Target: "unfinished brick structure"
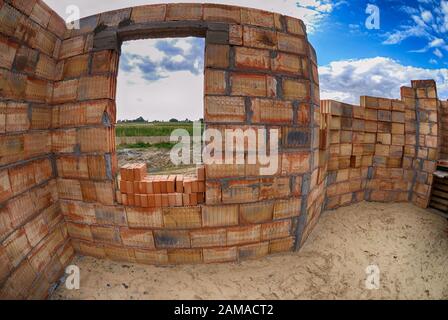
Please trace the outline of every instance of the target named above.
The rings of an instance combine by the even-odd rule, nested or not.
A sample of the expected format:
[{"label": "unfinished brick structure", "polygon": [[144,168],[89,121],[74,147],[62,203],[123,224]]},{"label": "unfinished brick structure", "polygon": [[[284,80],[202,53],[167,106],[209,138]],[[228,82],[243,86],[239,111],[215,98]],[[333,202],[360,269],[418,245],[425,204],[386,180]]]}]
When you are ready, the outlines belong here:
[{"label": "unfinished brick structure", "polygon": [[[75,253],[124,261],[153,264],[232,262],[300,248],[316,224],[323,209],[332,208],[362,200],[379,201],[410,201],[422,207],[427,206],[439,149],[438,101],[434,81],[414,81],[411,88],[402,88],[402,100],[362,97],[360,107],[330,101],[320,102],[316,54],[307,39],[304,24],[300,20],[258,10],[223,5],[177,4],[144,6],[109,12],[82,19],[79,30],[67,30],[62,19],[40,0],[0,0],[0,298],[44,298]],[[277,128],[281,130],[279,170],[274,176],[259,176],[259,165],[207,165],[205,181],[205,205],[162,208],[145,208],[121,204],[115,148],[115,93],[121,42],[128,40],[171,36],[198,36],[206,38],[205,95],[205,122],[208,128]]]}]

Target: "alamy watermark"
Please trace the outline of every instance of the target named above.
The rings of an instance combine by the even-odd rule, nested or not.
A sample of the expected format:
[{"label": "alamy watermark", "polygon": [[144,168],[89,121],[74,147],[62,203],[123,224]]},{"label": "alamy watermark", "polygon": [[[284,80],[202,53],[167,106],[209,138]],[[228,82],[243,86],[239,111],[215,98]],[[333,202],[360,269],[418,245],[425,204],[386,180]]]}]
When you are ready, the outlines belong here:
[{"label": "alamy watermark", "polygon": [[369,265],[366,269],[365,271],[367,275],[365,282],[366,289],[371,290],[378,290],[380,287],[380,268],[376,265]]},{"label": "alamy watermark", "polygon": [[199,122],[194,122],[193,127],[193,137],[191,137],[188,131],[184,129],[176,129],[172,133],[169,141],[177,143],[171,150],[170,157],[173,164],[178,165],[182,164],[233,165],[258,165],[260,175],[272,175],[277,172],[279,163],[279,129],[248,128],[246,129],[228,129],[220,130],[213,128],[206,128],[202,134],[202,124]]},{"label": "alamy watermark", "polygon": [[366,18],[365,24],[366,28],[370,30],[374,30],[372,29],[379,30],[380,28],[380,10],[378,6],[372,4],[368,4],[366,8],[366,14],[370,15]]},{"label": "alamy watermark", "polygon": [[66,268],[65,272],[67,275],[66,282],[65,280],[65,285],[68,290],[79,290],[80,288],[80,270],[78,266],[74,265],[71,265]]}]

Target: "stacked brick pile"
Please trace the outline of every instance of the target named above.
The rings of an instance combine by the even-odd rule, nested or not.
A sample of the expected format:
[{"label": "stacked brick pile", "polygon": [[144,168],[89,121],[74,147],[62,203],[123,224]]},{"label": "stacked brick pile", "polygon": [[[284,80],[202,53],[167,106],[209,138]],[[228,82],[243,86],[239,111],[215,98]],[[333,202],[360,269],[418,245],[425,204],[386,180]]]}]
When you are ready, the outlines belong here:
[{"label": "stacked brick pile", "polygon": [[126,206],[132,206],[146,208],[177,207],[188,206],[194,206],[204,203],[205,199],[205,167],[197,168],[196,177],[185,177],[182,175],[168,175],[162,176],[152,175],[148,175],[146,164],[130,164],[122,167],[120,171],[122,177],[119,181],[120,187],[119,202]]},{"label": "stacked brick pile", "polygon": [[334,208],[363,200],[380,201],[408,201],[408,183],[404,176],[402,165],[405,141],[405,108],[404,103],[398,100],[370,97],[361,97],[361,106],[348,105],[334,101],[322,101],[322,108],[327,109],[330,116],[330,138],[327,187],[327,208]]}]

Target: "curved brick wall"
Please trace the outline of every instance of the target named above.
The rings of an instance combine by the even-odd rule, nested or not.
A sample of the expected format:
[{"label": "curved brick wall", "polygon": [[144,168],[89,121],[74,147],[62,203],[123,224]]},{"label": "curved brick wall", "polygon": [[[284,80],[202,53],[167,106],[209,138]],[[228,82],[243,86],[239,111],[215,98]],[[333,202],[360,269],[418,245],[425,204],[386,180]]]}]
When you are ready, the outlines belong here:
[{"label": "curved brick wall", "polygon": [[[307,39],[304,25],[300,20],[258,10],[220,5],[174,4],[145,6],[105,13],[81,20],[81,29],[67,33],[60,50],[60,73],[53,92],[54,112],[53,126],[58,135],[56,157],[59,178],[58,183],[61,206],[74,247],[80,253],[108,258],[157,264],[176,263],[224,262],[257,257],[299,247],[307,220],[305,212],[311,211],[320,212],[323,198],[308,200],[306,194],[315,187],[310,183],[311,171],[318,167],[312,156],[317,149],[319,101],[316,56]],[[204,116],[207,127],[222,130],[226,128],[278,128],[282,133],[280,167],[275,176],[259,176],[258,165],[206,165],[206,205],[178,208],[147,209],[121,205],[114,179],[118,173],[115,157],[113,126],[115,119],[115,86],[121,41],[149,37],[184,36],[188,35],[206,37],[205,104]]]},{"label": "curved brick wall", "polygon": [[[438,108],[444,114],[433,81],[414,81],[411,87],[402,87],[401,100],[363,97],[359,107],[331,101],[320,103],[316,54],[308,42],[304,26],[300,20],[254,9],[218,5],[180,4],[142,6],[110,12],[82,19],[80,30],[67,30],[62,20],[40,0],[0,0],[0,298],[45,298],[51,285],[62,273],[75,251],[82,254],[119,260],[155,264],[228,262],[260,257],[272,253],[299,249],[315,226],[322,211],[362,200],[379,201],[410,201],[422,207],[427,206],[439,149]],[[259,176],[259,165],[206,165],[206,204],[200,206],[152,209],[121,205],[114,137],[116,80],[121,42],[134,39],[173,36],[198,36],[206,38],[205,99],[204,117],[208,128],[278,128],[280,132],[280,165],[277,173],[271,176]]]}]

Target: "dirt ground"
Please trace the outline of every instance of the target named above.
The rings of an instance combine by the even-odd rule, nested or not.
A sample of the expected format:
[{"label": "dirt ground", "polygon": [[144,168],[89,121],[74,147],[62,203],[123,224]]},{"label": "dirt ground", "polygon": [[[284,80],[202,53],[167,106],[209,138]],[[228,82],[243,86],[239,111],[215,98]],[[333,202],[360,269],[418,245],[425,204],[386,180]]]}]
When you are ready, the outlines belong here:
[{"label": "dirt ground", "polygon": [[[325,213],[300,253],[287,253],[256,260],[233,264],[158,267],[106,261],[87,257],[79,257],[73,262],[81,268],[81,290],[69,291],[60,285],[51,299],[332,299],[448,299],[448,224],[446,219],[431,212],[406,204],[386,204],[365,202]],[[380,288],[376,290],[366,290],[366,268],[370,265],[377,265],[380,270]]]},{"label": "dirt ground", "polygon": [[170,159],[170,149],[148,147],[150,148],[138,149],[121,149],[117,150],[118,165],[120,167],[128,163],[139,163],[143,162],[147,163],[148,172],[154,174],[183,174],[188,175],[194,173],[196,166],[195,164],[191,165],[183,165],[175,166]]}]

